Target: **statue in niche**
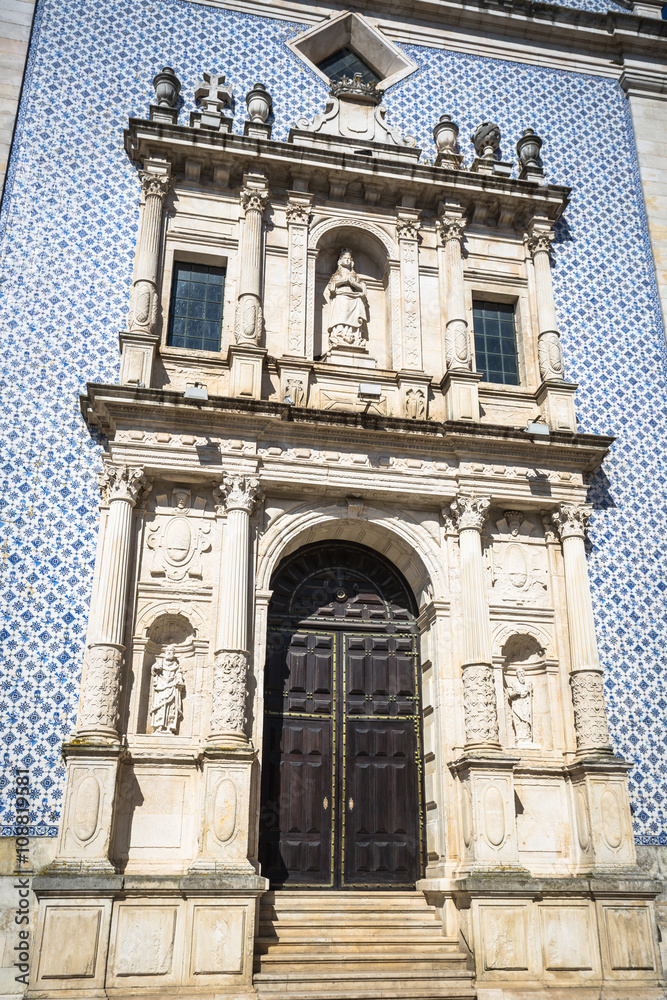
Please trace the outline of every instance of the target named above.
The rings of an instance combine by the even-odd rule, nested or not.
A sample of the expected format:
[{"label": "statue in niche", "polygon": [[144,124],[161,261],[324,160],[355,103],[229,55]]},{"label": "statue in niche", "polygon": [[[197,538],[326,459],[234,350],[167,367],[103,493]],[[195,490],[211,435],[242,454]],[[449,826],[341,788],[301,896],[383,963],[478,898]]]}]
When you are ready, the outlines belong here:
[{"label": "statue in niche", "polygon": [[341,347],[363,347],[362,337],[368,318],[368,304],[366,294],[366,284],[359,278],[354,269],[354,262],[350,249],[342,248],[339,254],[337,269],[328,282],[324,293],[324,297],[329,306],[328,328],[330,348]]},{"label": "statue in niche", "polygon": [[150,711],[152,722],[153,732],[176,734],[183,714],[183,695],[185,688],[185,681],[173,645],[168,645],[162,657],[157,659],[152,668],[151,672],[153,683],[152,701]]},{"label": "statue in niche", "polygon": [[515,678],[507,678],[508,697],[511,711],[512,719],[517,745],[533,743],[533,714],[532,707],[533,691],[532,684],[526,677],[523,667],[517,666]]}]

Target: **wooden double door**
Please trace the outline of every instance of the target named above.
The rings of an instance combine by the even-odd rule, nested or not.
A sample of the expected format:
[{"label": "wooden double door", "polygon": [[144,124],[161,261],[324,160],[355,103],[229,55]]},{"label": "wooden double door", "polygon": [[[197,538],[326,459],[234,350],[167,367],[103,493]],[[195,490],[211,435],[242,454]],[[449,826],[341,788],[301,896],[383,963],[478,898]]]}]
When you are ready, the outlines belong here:
[{"label": "wooden double door", "polygon": [[[263,873],[276,886],[334,888],[411,888],[422,873],[423,847],[418,639],[407,594],[386,593],[380,582],[359,570],[359,547],[328,545],[313,570],[311,552],[300,581],[290,580],[287,614],[274,605],[271,612],[265,682],[265,712],[260,823],[260,857]],[[294,618],[309,612],[295,627]],[[371,570],[379,558],[372,552]]]}]

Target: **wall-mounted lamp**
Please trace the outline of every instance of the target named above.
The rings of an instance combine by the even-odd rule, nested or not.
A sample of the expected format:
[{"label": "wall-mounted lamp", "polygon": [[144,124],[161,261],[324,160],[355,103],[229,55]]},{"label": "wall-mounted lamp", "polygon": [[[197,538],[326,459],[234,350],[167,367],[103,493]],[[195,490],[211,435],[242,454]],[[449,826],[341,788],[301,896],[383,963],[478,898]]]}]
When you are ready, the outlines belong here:
[{"label": "wall-mounted lamp", "polygon": [[208,400],[208,388],[201,383],[198,382],[193,385],[187,385],[184,394],[184,399],[202,401]]}]

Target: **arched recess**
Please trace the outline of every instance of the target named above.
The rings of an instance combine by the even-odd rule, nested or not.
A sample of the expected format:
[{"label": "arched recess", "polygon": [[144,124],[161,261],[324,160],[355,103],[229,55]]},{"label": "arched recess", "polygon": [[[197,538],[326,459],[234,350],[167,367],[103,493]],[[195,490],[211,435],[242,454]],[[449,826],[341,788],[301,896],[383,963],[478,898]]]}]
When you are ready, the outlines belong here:
[{"label": "arched recess", "polygon": [[355,261],[355,270],[366,284],[369,316],[367,325],[368,351],[381,367],[391,367],[393,352],[392,344],[399,331],[396,329],[399,286],[398,250],[394,241],[380,226],[362,219],[340,217],[325,220],[315,225],[309,233],[308,247],[307,310],[307,349],[309,356],[323,356],[328,348],[328,336],[326,326],[327,307],[324,301],[324,290],[331,276],[336,270],[339,251],[344,247],[350,249]]},{"label": "arched recess", "polygon": [[[423,736],[425,752],[424,770],[427,793],[425,800],[427,843],[427,864],[435,869],[445,856],[446,807],[443,720],[435,702],[448,655],[442,641],[448,630],[448,579],[445,549],[441,547],[439,530],[431,530],[409,515],[394,508],[363,505],[360,501],[351,499],[322,506],[310,503],[298,504],[274,514],[259,543],[257,557],[254,644],[253,657],[255,680],[255,694],[253,710],[253,741],[262,756],[264,713],[264,679],[268,612],[271,593],[271,579],[276,569],[288,556],[313,543],[334,540],[354,542],[376,550],[397,568],[410,587],[417,603],[421,641]],[[257,816],[262,806],[258,799]]]},{"label": "arched recess", "polygon": [[[504,623],[495,629],[493,638],[494,660],[501,677],[500,683],[502,693],[501,742],[509,748],[520,747],[547,750],[554,749],[557,734],[563,726],[556,721],[560,718],[558,662],[553,655],[553,638],[549,626],[533,623],[529,624]],[[520,699],[515,698],[517,683],[525,684],[531,692]]]}]

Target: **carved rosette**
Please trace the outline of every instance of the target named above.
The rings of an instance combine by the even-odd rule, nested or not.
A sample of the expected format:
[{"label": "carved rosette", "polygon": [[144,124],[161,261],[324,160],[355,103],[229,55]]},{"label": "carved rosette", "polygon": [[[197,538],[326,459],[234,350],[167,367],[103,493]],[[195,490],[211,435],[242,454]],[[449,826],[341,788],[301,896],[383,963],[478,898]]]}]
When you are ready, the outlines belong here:
[{"label": "carved rosette", "polygon": [[114,735],[116,731],[121,673],[123,665],[123,648],[115,645],[94,644],[87,649],[84,659],[77,726],[78,732],[108,735]]},{"label": "carved rosette", "polygon": [[450,509],[459,531],[473,529],[481,533],[490,508],[490,500],[485,497],[478,497],[474,495],[459,494],[451,504]]},{"label": "carved rosette", "polygon": [[551,516],[551,521],[562,541],[569,537],[579,537],[584,538],[592,512],[592,507],[587,504],[574,504],[561,503],[558,509]]},{"label": "carved rosette", "polygon": [[466,741],[467,745],[494,744],[499,743],[499,735],[496,698],[492,665],[483,663],[464,665],[463,670],[464,708]]},{"label": "carved rosette", "polygon": [[598,670],[583,669],[572,671],[570,678],[578,753],[594,751],[611,752],[605,706],[602,671]]},{"label": "carved rosette", "polygon": [[210,730],[212,735],[232,735],[239,740],[244,742],[248,739],[245,734],[248,661],[248,652],[237,650],[221,650],[216,653],[215,662]]},{"label": "carved rosette", "polygon": [[216,509],[218,514],[223,514],[233,510],[240,510],[250,515],[253,511],[255,505],[262,497],[259,480],[255,477],[233,474],[225,476],[222,484],[214,491],[218,502]]},{"label": "carved rosette", "polygon": [[110,462],[105,462],[103,470],[98,477],[98,483],[101,493],[103,504],[109,504],[117,500],[123,500],[134,506],[141,498],[150,485],[142,469],[138,467],[132,467],[125,465],[116,465]]}]

